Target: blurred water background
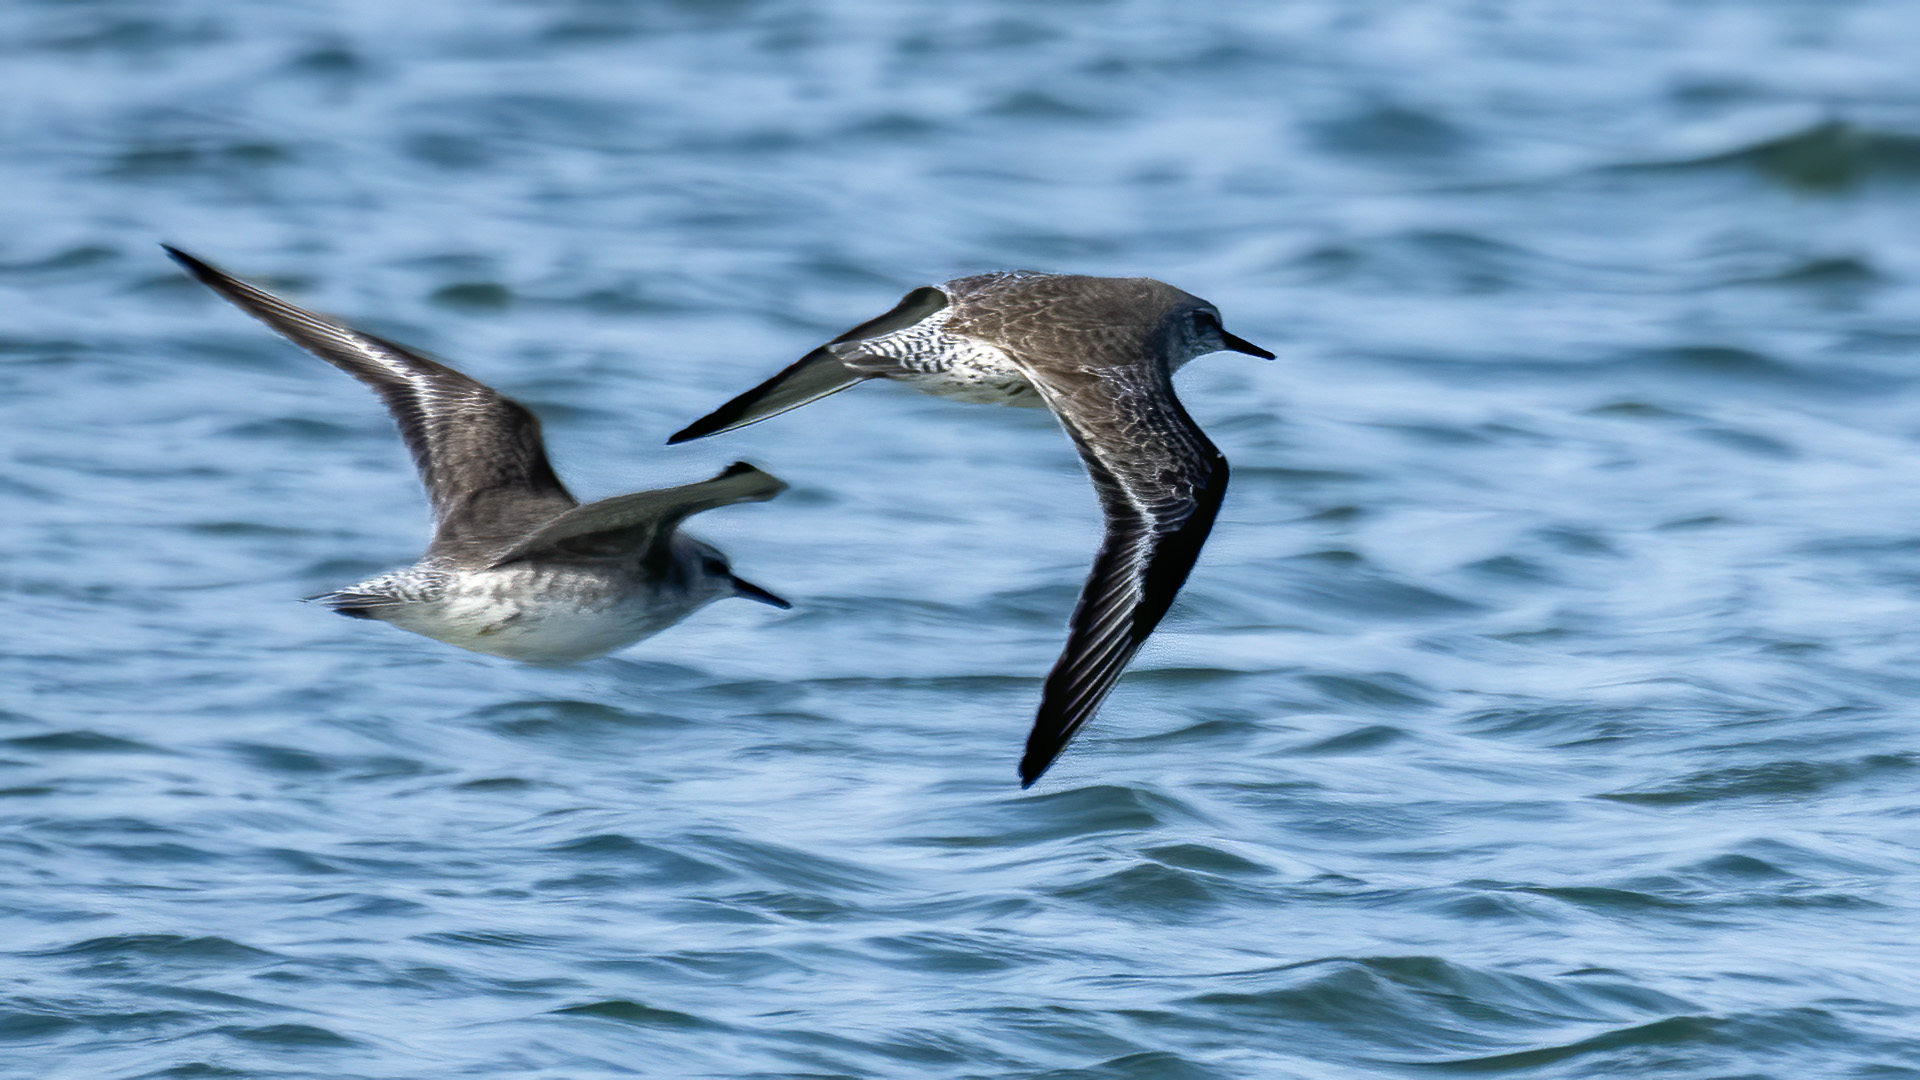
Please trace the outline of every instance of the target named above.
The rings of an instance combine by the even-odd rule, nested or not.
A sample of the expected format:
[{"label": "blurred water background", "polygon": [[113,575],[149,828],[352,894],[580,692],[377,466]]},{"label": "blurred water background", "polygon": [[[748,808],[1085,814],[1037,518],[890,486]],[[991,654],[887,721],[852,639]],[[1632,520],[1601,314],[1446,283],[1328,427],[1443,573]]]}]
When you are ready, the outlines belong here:
[{"label": "blurred water background", "polygon": [[[1019,2],[525,0],[13,0],[0,7],[0,850],[0,1076],[37,1078],[1046,1078],[1050,1080],[1920,1077],[1920,483],[1920,11],[1897,0]],[[1074,452],[1045,413],[958,405],[872,384],[726,438],[666,449],[665,435],[925,281],[999,267],[1161,277],[1219,304],[1229,327],[1282,358],[1203,357],[1180,390],[1236,470],[1226,510],[1181,602],[1095,725],[1032,792],[1013,778],[1023,732],[1099,532]],[[780,501],[704,515],[695,528],[796,610],[726,602],[619,656],[568,669],[525,669],[295,602],[417,555],[428,527],[412,467],[372,395],[229,309],[163,259],[161,240],[451,360],[539,410],[559,469],[586,498],[687,481],[745,457],[794,485]]]}]

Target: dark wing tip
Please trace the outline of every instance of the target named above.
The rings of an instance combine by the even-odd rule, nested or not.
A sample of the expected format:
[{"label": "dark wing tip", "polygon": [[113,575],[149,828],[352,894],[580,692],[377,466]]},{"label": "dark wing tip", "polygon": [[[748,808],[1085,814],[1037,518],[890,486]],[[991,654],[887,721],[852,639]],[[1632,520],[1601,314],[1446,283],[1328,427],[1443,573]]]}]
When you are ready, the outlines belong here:
[{"label": "dark wing tip", "polygon": [[749,424],[776,414],[772,413],[756,416],[751,414],[752,407],[763,399],[772,388],[776,387],[815,354],[810,354],[807,358],[763,383],[737,396],[669,437],[666,444],[675,445]]},{"label": "dark wing tip", "polygon": [[1019,767],[1020,785],[1022,790],[1028,790],[1044,773],[1051,762],[1033,763],[1030,755],[1022,760]]},{"label": "dark wing tip", "polygon": [[184,268],[198,280],[210,284],[224,276],[216,269],[209,264],[169,244],[161,243],[161,247],[173,260]]},{"label": "dark wing tip", "polygon": [[675,445],[719,433],[739,424],[739,416],[743,413],[742,400],[755,392],[750,390],[749,395],[744,395],[729,402],[713,412],[695,421],[668,438],[667,445]]},{"label": "dark wing tip", "polygon": [[[1052,701],[1044,701],[1030,731],[1018,769],[1022,788],[1029,788],[1045,774],[1062,754],[1081,724],[1077,723],[1061,723],[1059,715],[1050,715],[1059,708]],[[1065,738],[1059,737],[1058,732],[1069,732]]]}]

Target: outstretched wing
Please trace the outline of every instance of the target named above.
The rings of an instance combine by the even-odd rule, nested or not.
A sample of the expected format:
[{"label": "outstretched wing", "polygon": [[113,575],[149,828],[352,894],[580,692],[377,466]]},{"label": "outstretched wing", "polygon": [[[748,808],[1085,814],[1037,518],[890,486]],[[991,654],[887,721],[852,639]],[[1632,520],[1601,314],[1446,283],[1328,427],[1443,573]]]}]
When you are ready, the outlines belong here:
[{"label": "outstretched wing", "polygon": [[496,567],[530,557],[560,553],[579,558],[616,557],[655,550],[668,541],[679,522],[694,514],[733,503],[769,500],[787,488],[787,484],[746,462],[736,462],[713,478],[687,485],[614,497],[570,509],[527,535],[491,564]]},{"label": "outstretched wing", "polygon": [[1105,536],[1071,619],[1068,642],[1048,677],[1020,767],[1023,788],[1035,782],[1098,709],[1127,665],[1167,611],[1194,564],[1215,520],[1228,482],[1228,463],[1179,404],[1164,366],[1150,363],[1097,367],[1045,375],[1030,369],[1028,374],[1073,438],[1089,471],[1106,518]]},{"label": "outstretched wing", "polygon": [[831,346],[883,335],[914,325],[945,307],[949,299],[940,289],[928,286],[915,289],[888,313],[864,323],[811,352],[770,379],[740,395],[668,438],[671,445],[741,427],[798,407],[871,378],[878,373],[851,368],[833,354]]},{"label": "outstretched wing", "polygon": [[336,320],[295,306],[174,248],[162,245],[192,275],[246,312],[312,353],[355,376],[379,394],[398,425],[429,494],[438,528],[429,556],[451,547],[502,541],[576,505],[548,462],[538,419],[524,407],[458,371],[391,342],[358,331]]}]

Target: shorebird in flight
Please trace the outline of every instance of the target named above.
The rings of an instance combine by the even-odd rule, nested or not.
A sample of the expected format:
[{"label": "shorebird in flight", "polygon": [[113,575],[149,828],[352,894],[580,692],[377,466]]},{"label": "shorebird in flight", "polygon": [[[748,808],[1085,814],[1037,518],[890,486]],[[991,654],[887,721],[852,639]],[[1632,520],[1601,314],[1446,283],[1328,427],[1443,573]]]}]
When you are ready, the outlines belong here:
[{"label": "shorebird in flight", "polygon": [[437,526],[432,542],[419,563],[313,598],[343,615],[378,620],[470,650],[536,663],[562,663],[592,658],[651,636],[717,599],[739,596],[787,609],[788,602],[734,575],[721,551],[678,530],[687,516],[728,504],[771,499],[786,485],[749,464],[736,463],[707,481],[578,504],[549,465],[538,419],[525,407],[446,365],[327,317],[301,309],[169,246],[166,251],[197,279],[280,334],[368,385],[384,400],[426,486]]},{"label": "shorebird in flight", "polygon": [[1171,373],[1199,355],[1228,349],[1272,360],[1273,354],[1225,331],[1214,305],[1155,279],[1060,275],[1015,271],[966,277],[910,291],[893,310],[842,335],[671,437],[673,444],[745,426],[875,377],[900,380],[929,393],[965,401],[1049,407],[1074,441],[1094,484],[1106,521],[1104,539],[1070,621],[1068,641],[1048,677],[1019,770],[1023,788],[1038,779],[1106,699],[1122,671],[1165,614],[1191,569],[1214,521],[1228,481],[1228,463],[1177,401]]}]

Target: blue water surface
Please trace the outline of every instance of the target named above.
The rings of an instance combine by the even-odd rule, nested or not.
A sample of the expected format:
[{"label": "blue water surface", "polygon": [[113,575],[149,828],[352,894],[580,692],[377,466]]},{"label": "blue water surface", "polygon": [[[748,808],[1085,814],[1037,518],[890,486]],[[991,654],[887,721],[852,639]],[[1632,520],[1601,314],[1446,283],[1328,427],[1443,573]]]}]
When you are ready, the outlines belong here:
[{"label": "blue water surface", "polygon": [[[1920,12],[1899,0],[1506,2],[670,0],[12,0],[0,16],[0,1075],[45,1080],[164,1078],[1029,1078],[1053,1080],[1920,1078]],[[728,436],[667,449],[664,436],[924,282],[1004,267],[1162,278],[1218,303],[1233,331],[1281,355],[1203,357],[1180,376],[1181,395],[1235,467],[1227,506],[1182,599],[1099,718],[1041,785],[1022,793],[1013,766],[1100,528],[1075,452],[1045,412],[966,406],[871,384]],[[539,411],[559,470],[585,498],[694,480],[746,458],[792,483],[780,500],[703,514],[694,527],[795,610],[727,601],[618,656],[566,669],[518,667],[297,602],[417,555],[429,525],[408,457],[372,395],[225,306],[163,258],[161,240],[448,359]]]}]

